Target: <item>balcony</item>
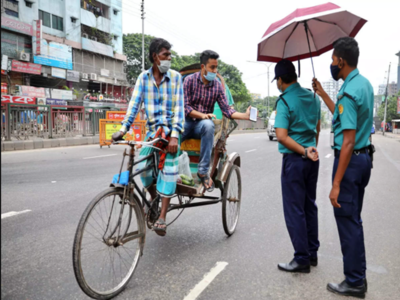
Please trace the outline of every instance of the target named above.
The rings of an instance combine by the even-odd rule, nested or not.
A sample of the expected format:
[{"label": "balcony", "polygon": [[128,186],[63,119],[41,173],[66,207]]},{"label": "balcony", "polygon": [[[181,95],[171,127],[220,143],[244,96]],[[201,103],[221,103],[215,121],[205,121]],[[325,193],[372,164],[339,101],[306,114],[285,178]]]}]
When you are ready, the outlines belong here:
[{"label": "balcony", "polygon": [[81,8],[81,24],[94,28],[97,28],[98,30],[110,33],[111,28],[111,24],[110,20],[104,17],[100,16],[96,17],[92,12]]},{"label": "balcony", "polygon": [[82,49],[101,54],[106,56],[113,57],[114,57],[113,50],[112,46],[107,45],[93,40],[88,38],[82,37]]}]

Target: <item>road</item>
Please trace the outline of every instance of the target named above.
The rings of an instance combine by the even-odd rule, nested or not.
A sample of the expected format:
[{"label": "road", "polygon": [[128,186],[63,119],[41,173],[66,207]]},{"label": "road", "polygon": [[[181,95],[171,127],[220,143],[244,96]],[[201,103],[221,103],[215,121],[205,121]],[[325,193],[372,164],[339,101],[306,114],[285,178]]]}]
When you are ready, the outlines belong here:
[{"label": "road", "polygon": [[[277,263],[290,261],[293,254],[291,243],[284,223],[280,184],[281,156],[277,150],[277,141],[270,142],[266,133],[233,135],[229,141],[229,152],[238,151],[242,158],[242,176],[243,188],[241,214],[237,231],[231,238],[226,238],[222,226],[220,205],[197,208],[185,211],[178,221],[169,228],[167,236],[162,238],[148,231],[144,255],[134,276],[124,292],[115,299],[156,300],[184,299],[190,292],[218,262],[226,262],[225,267],[196,299],[342,299],[326,291],[326,282],[343,280],[340,244],[329,196],[333,156],[329,146],[329,133],[323,130],[320,141],[320,171],[318,187],[318,195],[320,238],[319,265],[309,274],[288,274],[277,270]],[[79,219],[90,200],[100,191],[108,187],[113,175],[119,171],[122,147],[100,148],[95,146],[78,147],[1,153],[1,299],[55,300],[60,299],[88,299],[81,291],[76,282],[72,266],[72,243]],[[368,299],[390,300],[398,299],[400,292],[400,216],[400,142],[381,136],[373,136],[377,149],[371,180],[366,192],[363,213],[368,270],[367,274],[369,285]],[[17,215],[9,212],[24,212]]]}]

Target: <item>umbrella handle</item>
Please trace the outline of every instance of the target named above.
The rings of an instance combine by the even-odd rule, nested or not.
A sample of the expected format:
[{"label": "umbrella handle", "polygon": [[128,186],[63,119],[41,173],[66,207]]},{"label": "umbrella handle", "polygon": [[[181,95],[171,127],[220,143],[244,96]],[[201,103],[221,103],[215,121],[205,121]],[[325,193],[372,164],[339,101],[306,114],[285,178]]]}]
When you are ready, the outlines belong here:
[{"label": "umbrella handle", "polygon": [[[309,49],[310,57],[312,66],[313,74],[314,79],[315,77],[315,72],[313,62],[311,51],[310,42],[309,43],[308,26],[307,21],[304,21],[304,25],[307,39],[307,41]],[[314,92],[314,99],[315,97],[315,90]]]}]

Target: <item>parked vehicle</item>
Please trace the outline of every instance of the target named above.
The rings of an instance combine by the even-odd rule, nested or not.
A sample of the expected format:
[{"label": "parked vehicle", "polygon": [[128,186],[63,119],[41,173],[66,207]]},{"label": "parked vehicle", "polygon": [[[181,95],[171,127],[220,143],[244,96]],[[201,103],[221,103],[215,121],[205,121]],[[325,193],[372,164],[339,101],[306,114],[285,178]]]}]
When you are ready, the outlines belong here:
[{"label": "parked vehicle", "polygon": [[276,111],[273,111],[270,116],[268,120],[268,122],[267,131],[269,136],[269,140],[272,141],[274,137],[276,137],[275,129],[274,126],[276,114]]}]

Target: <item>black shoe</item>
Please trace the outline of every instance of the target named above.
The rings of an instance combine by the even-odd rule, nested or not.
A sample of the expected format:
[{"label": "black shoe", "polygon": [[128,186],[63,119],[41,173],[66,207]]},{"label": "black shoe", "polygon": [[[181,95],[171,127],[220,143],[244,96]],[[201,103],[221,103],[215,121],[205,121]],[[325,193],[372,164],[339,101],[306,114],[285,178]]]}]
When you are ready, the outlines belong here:
[{"label": "black shoe", "polygon": [[338,294],[344,296],[350,296],[363,299],[365,298],[365,294],[367,289],[365,283],[363,285],[355,287],[351,286],[345,281],[341,282],[343,283],[337,284],[333,283],[329,283],[327,286],[327,290],[336,294]]},{"label": "black shoe", "polygon": [[369,291],[368,290],[368,285],[367,280],[368,279],[364,278],[365,292]]},{"label": "black shoe", "polygon": [[316,258],[310,258],[310,265],[316,267],[318,264],[318,257],[314,257]]},{"label": "black shoe", "polygon": [[278,269],[284,271],[288,272],[305,273],[310,273],[310,265],[301,265],[296,262],[294,258],[289,264],[283,263],[278,264]]}]

